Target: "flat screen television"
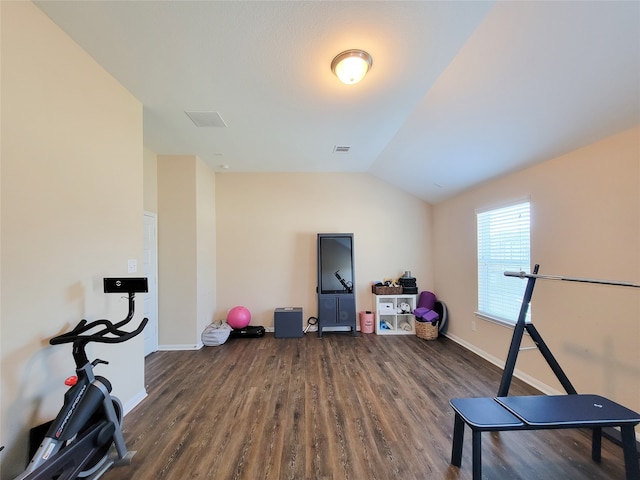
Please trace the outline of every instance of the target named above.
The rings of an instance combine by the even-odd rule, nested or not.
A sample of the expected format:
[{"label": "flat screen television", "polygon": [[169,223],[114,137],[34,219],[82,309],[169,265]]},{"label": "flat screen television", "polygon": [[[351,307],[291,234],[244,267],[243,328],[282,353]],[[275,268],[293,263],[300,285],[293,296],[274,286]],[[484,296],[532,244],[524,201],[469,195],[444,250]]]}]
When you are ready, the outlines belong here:
[{"label": "flat screen television", "polygon": [[353,280],[354,276],[353,267],[353,234],[318,234],[318,267],[320,271],[320,286],[319,284],[320,293],[326,294],[353,293]]}]

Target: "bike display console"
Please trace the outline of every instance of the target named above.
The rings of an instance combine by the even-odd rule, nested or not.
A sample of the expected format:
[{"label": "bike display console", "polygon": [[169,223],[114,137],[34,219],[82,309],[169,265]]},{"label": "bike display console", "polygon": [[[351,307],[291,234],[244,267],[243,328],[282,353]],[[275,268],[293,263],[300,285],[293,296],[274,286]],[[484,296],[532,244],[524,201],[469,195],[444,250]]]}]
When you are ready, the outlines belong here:
[{"label": "bike display console", "polygon": [[103,278],[104,293],[148,293],[148,281],[146,277],[117,277],[113,278]]}]

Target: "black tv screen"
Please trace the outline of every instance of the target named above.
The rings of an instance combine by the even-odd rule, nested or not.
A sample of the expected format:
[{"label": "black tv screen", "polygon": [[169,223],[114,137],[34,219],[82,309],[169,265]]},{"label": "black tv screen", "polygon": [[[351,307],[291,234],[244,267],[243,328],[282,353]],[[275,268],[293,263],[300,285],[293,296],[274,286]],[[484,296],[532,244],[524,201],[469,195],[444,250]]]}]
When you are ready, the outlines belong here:
[{"label": "black tv screen", "polygon": [[338,235],[334,236],[319,234],[319,247],[320,289],[322,294],[341,293],[353,293],[353,262],[352,247],[353,239],[352,235]]}]

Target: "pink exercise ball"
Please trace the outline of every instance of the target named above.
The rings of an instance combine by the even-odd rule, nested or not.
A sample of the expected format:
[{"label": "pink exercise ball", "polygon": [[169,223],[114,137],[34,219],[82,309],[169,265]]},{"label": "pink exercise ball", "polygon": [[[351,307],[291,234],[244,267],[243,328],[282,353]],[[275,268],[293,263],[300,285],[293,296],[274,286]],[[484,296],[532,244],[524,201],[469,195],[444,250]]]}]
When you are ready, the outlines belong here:
[{"label": "pink exercise ball", "polygon": [[246,307],[242,306],[235,306],[228,311],[227,318],[227,324],[233,329],[240,329],[244,328],[249,325],[251,318],[251,313]]}]

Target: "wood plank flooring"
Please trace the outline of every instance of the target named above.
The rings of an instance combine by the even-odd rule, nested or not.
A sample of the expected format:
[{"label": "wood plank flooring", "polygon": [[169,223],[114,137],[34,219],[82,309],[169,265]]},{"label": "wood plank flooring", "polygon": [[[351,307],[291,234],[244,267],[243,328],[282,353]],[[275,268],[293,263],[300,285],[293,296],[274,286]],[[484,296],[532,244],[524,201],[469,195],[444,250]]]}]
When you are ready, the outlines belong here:
[{"label": "wood plank flooring", "polygon": [[[368,334],[325,333],[321,339],[311,333],[302,338],[276,339],[271,333],[260,339],[232,339],[222,346],[192,351],[154,353],[145,360],[148,398],[124,418],[124,432],[129,448],[138,451],[130,466],[113,469],[104,476],[105,480],[134,479],[184,479],[309,480],[471,479],[471,435],[467,428],[461,469],[449,465],[454,417],[448,401],[455,397],[496,395],[502,371],[446,338],[428,342],[413,336],[384,337]],[[601,464],[591,461],[590,431],[556,430],[489,433],[483,434],[483,478],[495,480],[536,479],[624,479],[623,450],[604,438]],[[509,394],[519,395],[540,393],[515,379]]]}]

